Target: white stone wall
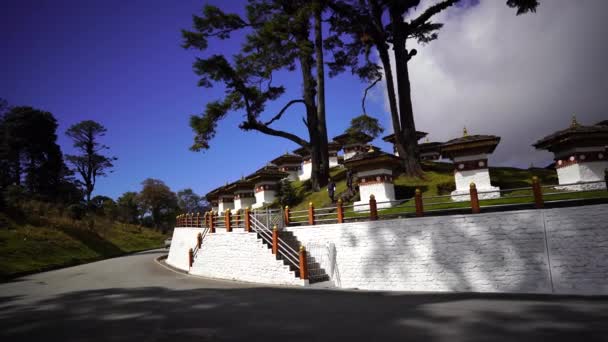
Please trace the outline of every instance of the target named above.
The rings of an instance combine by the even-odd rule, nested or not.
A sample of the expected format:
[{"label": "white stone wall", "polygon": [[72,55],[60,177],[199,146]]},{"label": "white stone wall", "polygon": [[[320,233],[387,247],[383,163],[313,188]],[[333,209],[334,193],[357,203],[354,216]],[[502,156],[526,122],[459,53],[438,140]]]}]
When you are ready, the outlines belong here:
[{"label": "white stone wall", "polygon": [[547,232],[547,242],[550,258],[551,269],[555,292],[565,294],[599,294],[604,295],[608,294],[608,205],[596,205],[592,206],[545,210],[544,215]]},{"label": "white stone wall", "polygon": [[[586,162],[569,165],[564,167],[560,167],[556,169],[558,177],[559,184],[568,184],[581,182],[600,181],[604,180],[604,171],[608,166],[608,161],[595,161],[593,162]],[[606,183],[597,183],[599,184],[585,187],[588,188],[606,188]],[[565,187],[565,190],[581,190],[581,187],[577,186],[573,186],[569,187]]]},{"label": "white stone wall", "polygon": [[312,163],[310,162],[306,162],[308,163],[302,163],[302,166],[298,173],[299,180],[301,181],[305,181],[311,178],[312,168]]},{"label": "white stone wall", "polygon": [[257,198],[253,197],[244,197],[246,198],[242,198],[236,199],[234,201],[234,207],[235,211],[241,209],[239,210],[243,210],[248,207],[252,207],[255,203]]},{"label": "white stone wall", "polygon": [[208,234],[203,241],[201,249],[198,253],[190,273],[196,275],[213,278],[282,285],[304,285],[308,283],[296,277],[282,261],[278,260],[254,233],[246,233],[240,229],[229,233],[223,232]]},{"label": "white stone wall", "polygon": [[194,248],[196,244],[196,240],[198,233],[202,233],[204,229],[198,228],[194,228],[176,227],[173,233],[171,245],[166,263],[176,268],[187,271],[189,268],[188,252],[190,248]]},{"label": "white stone wall", "polygon": [[338,157],[336,156],[330,156],[329,159],[329,166],[330,168],[334,167],[339,166]]},{"label": "white stone wall", "polygon": [[[461,171],[457,171],[454,173],[456,188],[456,190],[451,193],[452,200],[457,201],[466,201],[470,200],[470,183],[474,182],[478,192],[493,191],[501,190],[497,187],[491,186],[489,170],[486,168],[482,169]],[[487,199],[500,197],[499,191],[494,193],[481,193],[478,195],[479,199]]]},{"label": "white stone wall", "polygon": [[326,260],[323,266],[326,270],[336,270],[329,276],[342,287],[375,290],[508,292],[537,293],[608,294],[608,204],[581,207],[540,210],[530,210],[472,215],[461,215],[298,227],[288,227],[304,245],[333,245],[332,257],[312,255],[319,260]]},{"label": "white stone wall", "polygon": [[[361,201],[355,202],[354,210],[358,212],[363,211],[369,211],[369,207],[368,203],[371,195],[374,195],[376,202],[393,201],[395,200],[394,184],[386,182],[381,183],[363,184],[359,186],[360,193],[360,197]],[[389,208],[393,206],[393,203],[377,203],[377,208],[380,209]]]},{"label": "white stone wall", "polygon": [[224,211],[225,213],[226,209],[234,209],[234,202],[220,202],[218,205],[218,211],[223,213]]},{"label": "white stone wall", "polygon": [[272,203],[275,200],[276,196],[276,191],[272,190],[266,190],[255,193],[255,204],[252,205],[252,208],[256,209],[262,207],[263,205]]}]

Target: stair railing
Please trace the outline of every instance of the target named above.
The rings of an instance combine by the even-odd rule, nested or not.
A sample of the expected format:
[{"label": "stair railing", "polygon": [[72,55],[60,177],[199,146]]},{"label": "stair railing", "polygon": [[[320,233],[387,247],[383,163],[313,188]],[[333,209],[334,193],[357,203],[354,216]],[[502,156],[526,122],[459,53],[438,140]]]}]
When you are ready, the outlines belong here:
[{"label": "stair railing", "polygon": [[[299,252],[297,252],[284,241],[281,238],[277,237],[278,243],[277,253],[284,257],[290,264],[298,270],[300,270]],[[251,217],[251,226],[254,231],[257,232],[262,239],[271,246],[273,245],[273,232],[261,222],[253,215]]]}]

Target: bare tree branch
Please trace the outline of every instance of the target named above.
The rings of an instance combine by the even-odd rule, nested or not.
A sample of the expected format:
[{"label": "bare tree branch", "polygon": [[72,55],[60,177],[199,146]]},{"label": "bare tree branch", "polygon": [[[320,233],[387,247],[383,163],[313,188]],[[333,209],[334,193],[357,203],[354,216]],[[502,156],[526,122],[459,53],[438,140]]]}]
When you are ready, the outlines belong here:
[{"label": "bare tree branch", "polygon": [[304,103],[304,100],[302,99],[295,99],[297,100],[292,100],[285,105],[279,112],[278,114],[274,116],[271,120],[263,124],[266,126],[268,126],[271,124],[275,121],[281,118],[285,111],[292,105],[296,103]]},{"label": "bare tree branch", "polygon": [[418,27],[423,24],[433,16],[453,5],[460,0],[445,0],[432,6],[427,9],[418,17],[410,22],[410,31]]},{"label": "bare tree branch", "polygon": [[362,106],[363,114],[367,113],[366,110],[365,105],[365,101],[369,90],[375,86],[378,82],[382,80],[382,76],[380,76],[370,85],[365,89],[363,98],[362,99]]}]

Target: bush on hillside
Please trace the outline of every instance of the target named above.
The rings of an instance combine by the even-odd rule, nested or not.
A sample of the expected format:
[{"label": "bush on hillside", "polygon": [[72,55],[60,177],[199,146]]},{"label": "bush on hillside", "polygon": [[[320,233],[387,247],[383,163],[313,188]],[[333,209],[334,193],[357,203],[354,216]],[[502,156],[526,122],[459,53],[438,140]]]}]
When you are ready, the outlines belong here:
[{"label": "bush on hillside", "polygon": [[297,203],[299,199],[294,189],[291,184],[291,183],[288,179],[284,179],[279,183],[279,188],[277,193],[277,197],[279,204],[283,207],[288,206],[292,206]]},{"label": "bush on hillside", "polygon": [[69,217],[74,220],[80,220],[85,216],[87,209],[85,205],[81,204],[73,204],[67,207],[67,209]]},{"label": "bush on hillside", "polygon": [[455,183],[453,182],[444,182],[442,183],[438,183],[437,186],[437,191],[438,195],[447,195],[449,194],[456,189]]}]

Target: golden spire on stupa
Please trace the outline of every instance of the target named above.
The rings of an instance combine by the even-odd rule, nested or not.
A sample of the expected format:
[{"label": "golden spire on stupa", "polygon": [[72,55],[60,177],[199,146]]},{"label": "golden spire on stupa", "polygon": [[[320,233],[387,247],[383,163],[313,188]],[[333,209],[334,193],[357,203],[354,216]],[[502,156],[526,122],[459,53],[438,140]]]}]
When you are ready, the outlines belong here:
[{"label": "golden spire on stupa", "polygon": [[467,137],[468,136],[468,132],[466,126],[464,126],[463,131],[463,137]]},{"label": "golden spire on stupa", "polygon": [[577,121],[576,116],[574,113],[572,116],[571,126],[569,127],[574,128],[575,128],[579,126],[579,123]]}]

